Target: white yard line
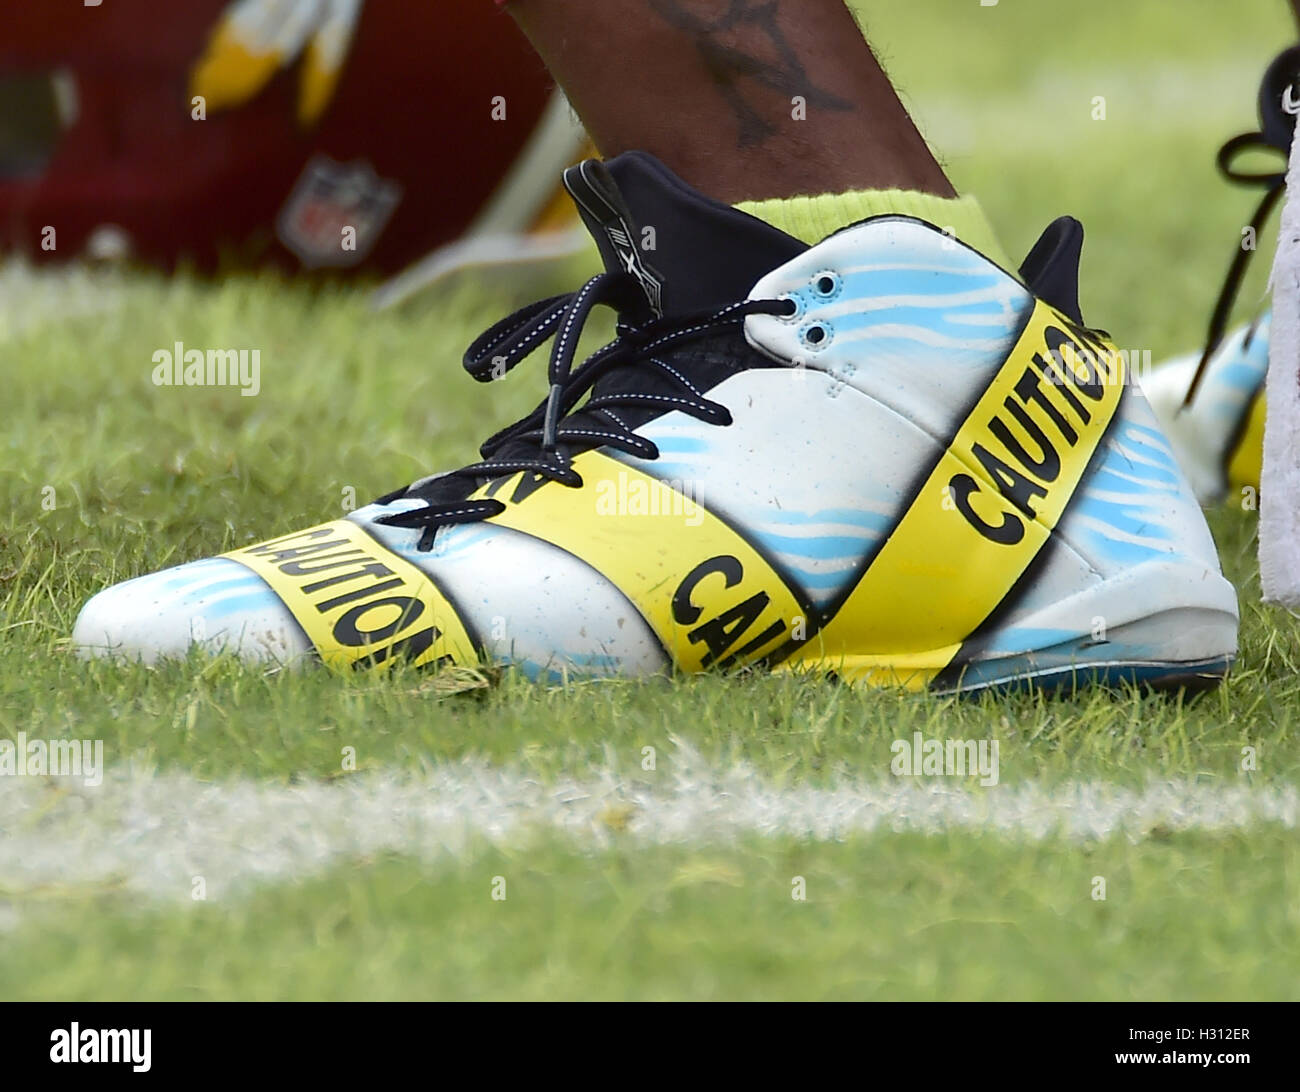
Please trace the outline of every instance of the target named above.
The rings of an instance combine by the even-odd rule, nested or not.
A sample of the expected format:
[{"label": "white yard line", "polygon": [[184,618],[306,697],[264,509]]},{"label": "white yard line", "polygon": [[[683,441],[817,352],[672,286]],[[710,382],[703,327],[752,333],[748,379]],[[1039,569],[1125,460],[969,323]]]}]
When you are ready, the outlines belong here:
[{"label": "white yard line", "polygon": [[623,837],[644,844],[717,844],[748,836],[788,835],[822,842],[875,832],[994,832],[1015,842],[1033,842],[1054,834],[1083,840],[1117,834],[1139,841],[1155,829],[1205,831],[1248,828],[1269,822],[1293,830],[1300,822],[1300,793],[1296,788],[1167,781],[1132,790],[1098,782],[1076,782],[1053,786],[1004,784],[984,791],[957,779],[840,780],[826,788],[778,785],[745,765],[713,771],[685,750],[660,756],[658,772],[636,771],[632,779],[607,769],[583,779],[543,784],[520,770],[470,762],[434,766],[422,774],[354,773],[334,782],[289,786],[245,780],[211,783],[180,775],[112,769],[97,788],[69,779],[0,777],[0,906],[5,895],[108,883],[151,898],[189,900],[195,876],[203,876],[209,901],[236,893],[262,882],[300,879],[348,858],[393,851],[424,859],[463,853],[476,841],[519,846],[545,834],[570,837],[578,848],[597,849]]}]

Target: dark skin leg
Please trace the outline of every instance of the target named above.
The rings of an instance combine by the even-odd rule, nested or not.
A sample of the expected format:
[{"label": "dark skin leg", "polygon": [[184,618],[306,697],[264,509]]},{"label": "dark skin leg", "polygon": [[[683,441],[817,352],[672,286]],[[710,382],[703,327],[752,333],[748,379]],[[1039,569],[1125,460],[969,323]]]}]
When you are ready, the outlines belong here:
[{"label": "dark skin leg", "polygon": [[950,197],[956,193],[915,127],[842,0],[517,0],[508,7],[562,88],[604,157],[632,149],[648,150],[695,187],[724,202],[871,188],[904,188]]}]

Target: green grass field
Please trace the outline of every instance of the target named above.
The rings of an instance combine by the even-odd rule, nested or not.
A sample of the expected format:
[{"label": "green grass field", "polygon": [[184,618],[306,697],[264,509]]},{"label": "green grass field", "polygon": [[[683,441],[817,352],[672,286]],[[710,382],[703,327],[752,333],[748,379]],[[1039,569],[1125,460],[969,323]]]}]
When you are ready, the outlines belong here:
[{"label": "green grass field", "polygon": [[[468,277],[393,311],[373,314],[361,289],[312,289],[261,274],[213,282],[108,271],[49,277],[0,269],[0,354],[7,408],[0,490],[0,737],[101,738],[111,774],[103,792],[28,778],[0,783],[0,998],[461,998],[1300,999],[1300,857],[1295,838],[1300,762],[1300,622],[1259,602],[1254,513],[1226,507],[1210,516],[1226,570],[1241,592],[1241,658],[1225,686],[1196,700],[1118,692],[957,700],[857,690],[829,682],[756,677],[537,686],[515,677],[433,681],[400,671],[385,679],[265,671],[198,657],[157,668],[78,661],[66,642],[80,604],[108,583],[342,515],[344,497],[362,502],[434,469],[469,461],[484,436],[532,407],[545,390],[540,366],[482,388],[459,371],[464,345],[505,311],[558,286],[553,278]],[[1056,3],[881,0],[859,4],[873,41],[960,189],[979,195],[1010,252],[1019,257],[1051,218],[1068,211],[1086,224],[1082,308],[1122,346],[1162,356],[1196,345],[1229,255],[1257,197],[1222,183],[1212,165],[1219,142],[1253,126],[1257,78],[1291,32],[1283,0]],[[1000,741],[1000,785],[921,783],[901,789],[890,773],[891,742],[913,734]],[[261,393],[152,386],[151,353],[173,343],[261,348]],[[1070,828],[1084,786],[1102,787],[1096,830]],[[1007,800],[1049,800],[1058,821],[1039,828]],[[873,820],[885,794],[910,792],[907,814]],[[1267,246],[1243,294],[1243,312],[1262,297]],[[1157,786],[1175,786],[1176,803],[1149,810],[1136,801]],[[466,808],[434,814],[432,810],[439,785]],[[1002,822],[961,820],[964,807]]]}]

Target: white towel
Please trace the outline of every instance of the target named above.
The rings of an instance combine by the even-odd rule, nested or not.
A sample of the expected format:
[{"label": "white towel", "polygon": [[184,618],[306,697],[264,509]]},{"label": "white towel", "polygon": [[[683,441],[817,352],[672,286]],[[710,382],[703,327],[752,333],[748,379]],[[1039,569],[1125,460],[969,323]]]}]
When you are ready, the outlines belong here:
[{"label": "white towel", "polygon": [[1259,559],[1264,600],[1291,606],[1300,606],[1300,131],[1291,147],[1279,238],[1270,278],[1273,317],[1270,331],[1269,362],[1266,384],[1266,414],[1260,500]]}]

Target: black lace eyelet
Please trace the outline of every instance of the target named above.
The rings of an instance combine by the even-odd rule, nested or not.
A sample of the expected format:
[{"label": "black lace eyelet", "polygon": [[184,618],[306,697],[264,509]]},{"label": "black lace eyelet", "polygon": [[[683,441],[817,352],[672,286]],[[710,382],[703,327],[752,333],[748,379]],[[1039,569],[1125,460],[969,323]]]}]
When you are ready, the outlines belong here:
[{"label": "black lace eyelet", "polygon": [[830,273],[823,273],[815,279],[813,287],[818,294],[824,297],[828,297],[834,294],[837,290],[839,286],[838,278],[834,275]]},{"label": "black lace eyelet", "polygon": [[827,332],[824,326],[815,323],[804,332],[804,339],[809,345],[817,346],[823,343],[827,337]]}]

